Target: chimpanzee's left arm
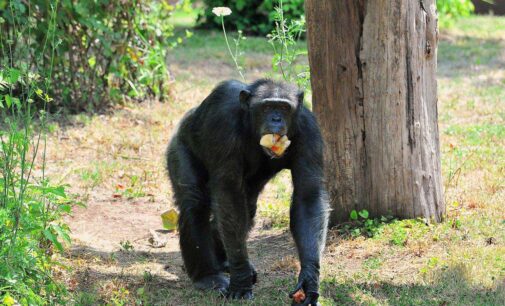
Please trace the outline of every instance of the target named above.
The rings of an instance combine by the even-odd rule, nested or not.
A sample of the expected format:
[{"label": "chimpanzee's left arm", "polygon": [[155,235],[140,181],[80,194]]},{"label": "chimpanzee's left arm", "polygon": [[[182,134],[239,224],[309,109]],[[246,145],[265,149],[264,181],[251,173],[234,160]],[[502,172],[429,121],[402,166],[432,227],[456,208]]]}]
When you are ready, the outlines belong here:
[{"label": "chimpanzee's left arm", "polygon": [[297,286],[291,295],[300,289],[304,290],[306,298],[302,305],[317,305],[317,300],[319,296],[319,280],[320,258],[325,243],[328,220],[328,206],[323,177],[323,165],[322,140],[318,130],[313,130],[311,137],[303,137],[298,143],[291,167],[294,190],[290,216],[290,227],[298,250],[301,267]]}]

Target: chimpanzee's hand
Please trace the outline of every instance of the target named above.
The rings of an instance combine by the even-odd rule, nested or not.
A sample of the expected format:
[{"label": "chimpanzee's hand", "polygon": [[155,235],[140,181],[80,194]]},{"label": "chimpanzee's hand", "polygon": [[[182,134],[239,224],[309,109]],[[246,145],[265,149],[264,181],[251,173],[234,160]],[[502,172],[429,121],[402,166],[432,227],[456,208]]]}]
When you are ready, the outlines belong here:
[{"label": "chimpanzee's hand", "polygon": [[252,287],[257,281],[257,274],[253,266],[248,263],[246,267],[242,269],[236,270],[231,269],[230,278],[230,285],[228,291],[227,298],[234,299],[242,299],[249,300],[253,298]]},{"label": "chimpanzee's hand", "polygon": [[302,269],[298,278],[298,282],[295,288],[289,295],[291,299],[295,293],[301,289],[303,289],[305,296],[305,300],[303,300],[301,304],[294,301],[292,302],[292,306],[297,305],[309,306],[307,305],[315,306],[319,305],[318,302],[319,295],[318,291],[319,287],[319,272],[315,269]]}]

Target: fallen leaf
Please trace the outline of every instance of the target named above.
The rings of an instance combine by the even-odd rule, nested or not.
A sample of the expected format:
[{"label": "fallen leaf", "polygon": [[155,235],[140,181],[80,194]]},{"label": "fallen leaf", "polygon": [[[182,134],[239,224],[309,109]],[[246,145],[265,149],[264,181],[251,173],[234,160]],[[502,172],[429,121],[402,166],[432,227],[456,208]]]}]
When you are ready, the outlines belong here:
[{"label": "fallen leaf", "polygon": [[176,210],[175,209],[171,209],[161,214],[161,218],[163,223],[163,227],[168,230],[176,230],[177,228],[178,218],[178,214]]}]

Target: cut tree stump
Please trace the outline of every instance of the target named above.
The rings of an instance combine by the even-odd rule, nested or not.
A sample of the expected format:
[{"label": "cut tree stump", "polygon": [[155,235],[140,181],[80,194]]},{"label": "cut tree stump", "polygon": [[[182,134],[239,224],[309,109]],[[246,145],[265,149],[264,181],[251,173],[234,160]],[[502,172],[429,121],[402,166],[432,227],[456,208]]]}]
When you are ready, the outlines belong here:
[{"label": "cut tree stump", "polygon": [[435,1],[431,0],[367,0],[306,0],[307,29],[313,100],[313,109],[320,123],[325,141],[325,167],[328,191],[332,210],[331,223],[348,220],[351,210],[367,209],[371,216],[390,215],[405,218],[423,217],[429,220],[441,221],[445,213],[442,190],[437,105],[437,18]]}]

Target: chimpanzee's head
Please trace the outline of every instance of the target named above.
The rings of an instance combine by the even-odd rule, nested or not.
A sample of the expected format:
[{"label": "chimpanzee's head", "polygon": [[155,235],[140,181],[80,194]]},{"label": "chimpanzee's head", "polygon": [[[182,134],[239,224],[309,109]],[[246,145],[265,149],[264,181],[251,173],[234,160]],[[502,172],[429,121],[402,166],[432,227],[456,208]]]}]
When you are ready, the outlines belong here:
[{"label": "chimpanzee's head", "polygon": [[248,89],[240,91],[240,101],[243,109],[250,113],[253,128],[256,136],[260,137],[266,134],[276,134],[282,136],[287,135],[292,123],[294,116],[303,103],[303,99],[304,93],[297,88],[296,86],[266,79],[261,79],[250,85]]},{"label": "chimpanzee's head", "polygon": [[[275,134],[278,140],[285,135],[291,136],[290,129],[299,109],[303,104],[303,92],[299,90],[296,86],[266,79],[262,79],[255,82],[240,92],[240,100],[242,108],[248,112],[251,122],[251,126],[255,135],[258,139],[267,134]],[[271,150],[267,148],[263,148],[266,154],[273,158],[277,158],[282,156],[283,152],[277,155]]]}]

